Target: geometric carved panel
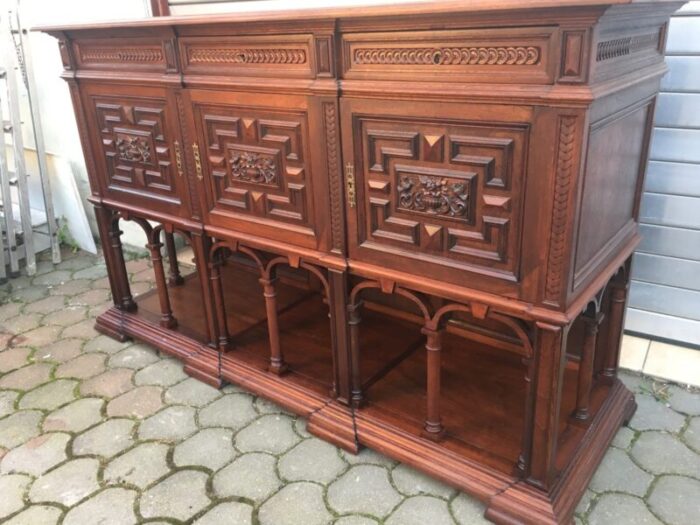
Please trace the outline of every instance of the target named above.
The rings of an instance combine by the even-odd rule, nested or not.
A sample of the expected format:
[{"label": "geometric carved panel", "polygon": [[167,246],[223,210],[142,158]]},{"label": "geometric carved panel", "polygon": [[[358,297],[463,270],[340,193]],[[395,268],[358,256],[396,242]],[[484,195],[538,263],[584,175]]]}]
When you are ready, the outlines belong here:
[{"label": "geometric carved panel", "polygon": [[204,137],[206,152],[202,159],[207,165],[211,178],[209,182],[209,210],[226,210],[308,226],[310,210],[303,139],[305,118],[300,114],[277,114],[228,106],[197,105],[195,109]]},{"label": "geometric carved panel", "polygon": [[148,197],[164,196],[170,201],[177,198],[174,180],[175,175],[171,155],[169,137],[165,137],[166,129],[166,101],[135,99],[99,96],[93,98],[98,123],[100,130],[103,150],[107,164],[108,183],[112,189],[129,190]]},{"label": "geometric carved panel", "polygon": [[520,233],[520,189],[523,183],[525,154],[528,129],[525,125],[485,125],[414,120],[359,117],[362,130],[362,153],[365,169],[359,173],[365,196],[361,211],[365,226],[359,230],[360,244],[368,248],[391,247],[394,252],[398,249],[410,257],[428,257],[433,263],[451,265],[459,264],[483,266],[517,278],[517,246]]}]

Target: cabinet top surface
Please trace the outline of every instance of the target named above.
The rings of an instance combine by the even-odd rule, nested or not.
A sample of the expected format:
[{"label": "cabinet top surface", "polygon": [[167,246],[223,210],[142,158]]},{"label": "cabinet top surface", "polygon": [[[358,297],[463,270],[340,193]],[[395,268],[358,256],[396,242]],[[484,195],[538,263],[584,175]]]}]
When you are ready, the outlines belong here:
[{"label": "cabinet top surface", "polygon": [[678,3],[678,0],[471,0],[467,2],[463,0],[414,0],[399,4],[382,4],[319,8],[303,8],[250,11],[232,13],[161,17],[61,25],[45,25],[37,26],[32,30],[48,32],[84,30],[100,28],[138,28],[216,24],[235,24],[265,21],[305,21],[339,19],[355,19],[388,16],[411,16],[459,13],[496,12],[530,9],[567,8],[599,6],[603,7],[626,4],[647,4]]}]

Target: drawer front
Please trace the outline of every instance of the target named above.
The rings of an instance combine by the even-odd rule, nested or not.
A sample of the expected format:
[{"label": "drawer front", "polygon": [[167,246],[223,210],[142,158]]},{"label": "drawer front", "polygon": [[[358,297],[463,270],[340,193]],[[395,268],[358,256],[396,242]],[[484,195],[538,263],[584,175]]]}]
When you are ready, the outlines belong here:
[{"label": "drawer front", "polygon": [[405,80],[416,82],[434,80],[438,74],[441,82],[535,83],[553,84],[557,61],[555,57],[556,29],[551,27],[438,31],[343,34],[343,65],[344,77],[350,79]]},{"label": "drawer front", "polygon": [[191,90],[192,109],[199,151],[202,181],[209,222],[214,225],[312,248],[318,248],[315,207],[316,180],[309,137],[310,120],[305,97],[276,96],[270,107],[270,97],[251,94]]},{"label": "drawer front", "polygon": [[[481,277],[507,283],[519,282],[520,244],[526,156],[530,128],[528,123],[506,123],[497,112],[509,110],[496,107],[484,110],[491,113],[489,120],[479,109],[461,106],[353,101],[344,100],[343,104],[344,136],[354,136],[354,143],[346,152],[346,158],[353,158],[356,193],[354,210],[348,201],[350,257],[422,275],[476,286]],[[528,117],[528,109],[514,109],[524,120]],[[472,277],[465,276],[463,271],[472,272]]]},{"label": "drawer front", "polygon": [[89,125],[94,127],[89,135],[95,139],[97,163],[102,194],[106,197],[147,208],[182,216],[188,216],[185,194],[187,186],[180,156],[180,168],[178,168],[178,150],[182,156],[177,115],[173,98],[166,89],[158,88],[94,85],[87,85],[82,87],[83,99]]}]

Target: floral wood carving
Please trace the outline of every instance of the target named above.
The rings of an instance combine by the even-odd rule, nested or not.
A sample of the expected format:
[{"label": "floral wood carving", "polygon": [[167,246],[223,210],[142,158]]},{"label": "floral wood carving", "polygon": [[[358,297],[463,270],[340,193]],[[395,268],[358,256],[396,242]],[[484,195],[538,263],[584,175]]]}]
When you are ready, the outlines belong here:
[{"label": "floral wood carving", "polygon": [[162,49],[158,48],[125,47],[115,48],[102,48],[93,47],[81,50],[80,57],[83,62],[139,62],[144,63],[159,62],[163,61],[163,54]]},{"label": "floral wood carving", "polygon": [[504,46],[502,47],[455,47],[399,48],[364,48],[356,49],[353,56],[354,64],[363,65],[438,65],[442,66],[455,65],[509,65],[524,66],[537,64],[540,59],[540,48],[532,46]]},{"label": "floral wood carving", "polygon": [[222,63],[245,64],[305,64],[307,61],[307,54],[305,49],[257,48],[194,48],[189,50],[188,57],[190,63]]},{"label": "floral wood carving", "polygon": [[151,158],[151,150],[149,142],[145,139],[141,137],[120,135],[117,139],[116,143],[119,159],[126,161],[144,163],[150,162]]},{"label": "floral wood carving", "polygon": [[402,176],[399,181],[397,188],[399,196],[399,208],[407,210],[423,212],[434,215],[441,215],[449,217],[465,217],[469,215],[470,199],[469,185],[461,182],[452,182],[445,178],[424,176],[413,177],[409,176]]},{"label": "floral wood carving", "polygon": [[235,180],[263,184],[275,184],[277,181],[277,168],[272,158],[253,152],[235,152],[230,159],[232,176]]}]

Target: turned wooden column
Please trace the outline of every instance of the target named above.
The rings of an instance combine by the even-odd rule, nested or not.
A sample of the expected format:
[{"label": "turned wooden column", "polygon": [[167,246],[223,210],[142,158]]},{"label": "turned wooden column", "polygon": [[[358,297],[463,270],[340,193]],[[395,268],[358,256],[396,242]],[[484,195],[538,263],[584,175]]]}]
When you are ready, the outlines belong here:
[{"label": "turned wooden column", "polygon": [[332,394],[339,401],[345,404],[350,404],[351,396],[351,382],[349,378],[350,365],[348,311],[347,307],[348,297],[347,272],[335,270],[328,270],[329,292],[329,315],[331,326],[331,331],[333,366],[333,389]]},{"label": "turned wooden column", "polygon": [[583,316],[585,329],[583,345],[579,365],[577,384],[577,392],[576,407],[574,415],[576,419],[584,421],[589,419],[590,397],[593,381],[595,355],[597,343],[597,337],[600,324],[603,318],[602,314],[597,314],[589,315],[587,314]]},{"label": "turned wooden column", "polygon": [[426,335],[427,339],[425,347],[427,355],[427,404],[426,417],[423,435],[432,440],[439,441],[444,435],[445,431],[441,419],[440,407],[441,385],[441,362],[442,330],[426,326],[422,329],[422,333]]},{"label": "turned wooden column", "polygon": [[226,351],[230,349],[230,339],[227,324],[227,317],[225,307],[222,281],[220,269],[223,264],[221,258],[216,256],[215,260],[209,263],[209,267],[211,287],[213,294],[217,325],[217,330],[218,348],[222,351]]},{"label": "turned wooden column", "polygon": [[213,348],[218,348],[218,333],[216,321],[216,309],[212,289],[212,282],[210,272],[210,266],[208,258],[211,247],[211,239],[202,233],[198,232],[189,234],[191,244],[193,251],[196,268],[202,292],[203,306],[205,310],[205,315],[207,323],[207,335],[208,345]]},{"label": "turned wooden column", "polygon": [[174,234],[171,232],[164,232],[165,238],[165,244],[168,256],[169,269],[168,280],[169,285],[174,286],[183,285],[184,280],[180,273],[179,266],[177,259],[177,253],[175,245]]},{"label": "turned wooden column", "polygon": [[607,381],[612,381],[617,375],[619,355],[623,332],[626,303],[629,284],[627,279],[617,278],[611,284],[611,290],[607,339],[605,358],[602,375]]},{"label": "turned wooden column", "polygon": [[263,292],[265,300],[270,346],[270,365],[269,370],[278,375],[284,374],[288,368],[284,360],[280,342],[279,325],[275,285],[277,278],[261,278],[260,281],[263,287]]},{"label": "turned wooden column", "polygon": [[351,405],[357,408],[362,405],[364,398],[362,388],[360,370],[360,351],[359,328],[361,321],[360,310],[363,302],[359,301],[354,304],[349,304],[347,308],[350,345],[351,391]]},{"label": "turned wooden column", "polygon": [[169,297],[163,264],[161,250],[163,243],[159,242],[160,235],[160,231],[153,232],[153,237],[146,246],[150,253],[159,301],[161,313],[160,325],[166,328],[173,328],[177,326],[177,322],[173,315]]},{"label": "turned wooden column", "polygon": [[123,232],[119,230],[114,211],[104,207],[95,205],[95,209],[98,226],[103,246],[103,251],[108,270],[108,275],[114,303],[116,308],[126,311],[135,311],[137,307],[131,293],[120,237]]}]

